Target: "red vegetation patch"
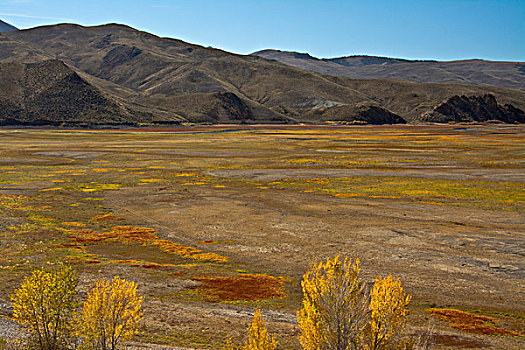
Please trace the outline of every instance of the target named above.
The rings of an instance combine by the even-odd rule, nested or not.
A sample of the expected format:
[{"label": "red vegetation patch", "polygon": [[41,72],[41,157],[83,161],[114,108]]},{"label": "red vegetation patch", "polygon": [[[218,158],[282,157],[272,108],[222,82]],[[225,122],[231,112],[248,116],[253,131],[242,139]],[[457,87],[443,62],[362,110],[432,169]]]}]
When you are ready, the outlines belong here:
[{"label": "red vegetation patch", "polygon": [[516,332],[501,328],[494,325],[498,320],[491,317],[472,314],[455,309],[427,309],[431,314],[449,323],[452,328],[472,333],[479,334],[503,336],[523,336]]},{"label": "red vegetation patch", "polygon": [[219,242],[212,240],[203,240],[198,243],[205,244],[215,244]]},{"label": "red vegetation patch", "polygon": [[194,278],[192,279],[203,283],[202,289],[206,289],[206,298],[210,301],[237,301],[241,300],[248,301],[252,301],[270,299],[281,299],[286,296],[282,291],[282,281],[278,278],[266,275],[260,275],[244,274],[234,278],[228,277],[206,278]]}]

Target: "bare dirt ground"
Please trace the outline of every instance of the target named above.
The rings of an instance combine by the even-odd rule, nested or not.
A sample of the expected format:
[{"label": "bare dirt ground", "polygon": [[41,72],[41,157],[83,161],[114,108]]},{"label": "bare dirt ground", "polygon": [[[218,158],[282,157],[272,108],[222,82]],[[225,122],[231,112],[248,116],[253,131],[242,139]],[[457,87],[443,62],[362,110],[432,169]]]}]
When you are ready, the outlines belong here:
[{"label": "bare dirt ground", "polygon": [[[256,306],[262,307],[271,332],[276,333],[281,349],[298,349],[295,315],[301,303],[300,278],[312,260],[337,254],[361,258],[363,279],[371,281],[378,275],[396,274],[412,296],[410,331],[415,332],[433,325],[432,348],[471,348],[517,349],[524,348],[525,320],[525,150],[523,144],[525,128],[518,126],[404,126],[319,128],[312,127],[216,128],[158,130],[102,131],[0,130],[0,302],[8,303],[10,293],[35,266],[50,266],[60,260],[75,265],[81,273],[82,293],[94,280],[119,274],[138,282],[142,293],[146,296],[144,325],[135,340],[135,349],[165,346],[201,349],[218,349],[228,337],[240,342]],[[473,315],[491,316],[494,322],[470,328],[435,316],[431,309],[458,309]],[[146,228],[155,230],[154,237],[135,242],[119,237],[119,233]],[[113,232],[111,239],[101,239],[99,234]]]}]

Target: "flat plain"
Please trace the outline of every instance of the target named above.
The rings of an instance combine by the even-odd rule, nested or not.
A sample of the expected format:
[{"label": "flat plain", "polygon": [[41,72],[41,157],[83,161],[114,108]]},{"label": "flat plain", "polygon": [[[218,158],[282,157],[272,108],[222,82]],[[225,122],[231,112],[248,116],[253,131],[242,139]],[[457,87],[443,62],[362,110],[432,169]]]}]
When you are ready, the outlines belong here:
[{"label": "flat plain", "polygon": [[260,306],[282,349],[299,349],[295,313],[301,306],[300,276],[312,261],[336,255],[361,258],[363,278],[372,282],[375,276],[393,274],[401,279],[408,293],[412,295],[410,332],[419,332],[431,327],[433,348],[476,348],[517,349],[525,347],[525,127],[512,125],[378,126],[345,127],[285,126],[227,126],[167,128],[163,129],[98,130],[0,129],[0,306],[0,318],[7,322],[9,296],[25,275],[38,266],[51,267],[61,262],[74,265],[81,275],[81,288],[85,291],[93,280],[118,274],[137,282],[146,299],[144,324],[136,340],[145,343],[217,350],[228,337],[240,341],[256,307]]}]

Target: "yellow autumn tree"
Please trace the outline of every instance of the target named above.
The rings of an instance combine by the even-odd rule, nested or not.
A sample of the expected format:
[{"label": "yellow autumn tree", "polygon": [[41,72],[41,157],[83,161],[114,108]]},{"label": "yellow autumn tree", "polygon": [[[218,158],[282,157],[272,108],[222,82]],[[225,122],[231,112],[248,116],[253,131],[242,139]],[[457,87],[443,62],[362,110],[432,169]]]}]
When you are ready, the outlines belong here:
[{"label": "yellow autumn tree", "polygon": [[360,267],[359,259],[353,260],[346,258],[342,261],[337,256],[332,259],[328,258],[325,262],[314,262],[304,275],[302,283],[303,297],[302,307],[297,315],[301,332],[298,338],[304,350],[337,350],[358,349],[362,342],[361,337],[368,322],[368,298],[365,288],[365,284],[359,279]]},{"label": "yellow autumn tree", "polygon": [[276,350],[277,344],[273,336],[269,335],[267,328],[266,323],[263,317],[260,309],[256,309],[253,320],[251,324],[247,329],[248,335],[248,339],[244,343],[243,347],[236,347],[229,339],[223,349],[224,350]]},{"label": "yellow autumn tree", "polygon": [[266,324],[264,318],[262,317],[261,310],[257,309],[254,315],[252,323],[248,329],[248,338],[244,344],[243,350],[275,350],[277,345],[275,340],[273,336],[268,333]]},{"label": "yellow autumn tree", "polygon": [[143,314],[142,307],[143,297],[138,294],[137,290],[137,286],[134,282],[128,281],[117,276],[112,281],[104,280],[97,281],[88,292],[87,299],[83,305],[82,311],[78,321],[78,335],[80,339],[81,348],[92,350],[116,350],[120,344],[130,339],[136,331]]},{"label": "yellow autumn tree", "polygon": [[11,298],[13,310],[13,319],[27,331],[28,335],[26,347],[31,349],[52,350],[67,349],[73,332],[72,323],[72,316],[77,305],[76,298],[76,288],[78,281],[77,274],[71,267],[62,266],[54,270],[37,269],[29,276],[24,279],[19,288],[15,290]]},{"label": "yellow autumn tree", "polygon": [[370,300],[370,320],[365,332],[364,339],[365,348],[371,350],[394,349],[400,349],[408,347],[408,344],[414,343],[410,339],[406,339],[403,334],[406,324],[408,312],[407,306],[412,298],[404,292],[401,282],[390,275],[385,278],[376,277]]}]

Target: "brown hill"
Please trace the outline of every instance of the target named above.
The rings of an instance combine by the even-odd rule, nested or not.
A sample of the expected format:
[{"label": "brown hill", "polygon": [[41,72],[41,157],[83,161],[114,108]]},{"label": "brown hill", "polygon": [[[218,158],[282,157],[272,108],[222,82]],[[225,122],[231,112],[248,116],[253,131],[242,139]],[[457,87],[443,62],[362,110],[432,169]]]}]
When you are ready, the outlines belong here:
[{"label": "brown hill", "polygon": [[454,122],[477,122],[498,121],[508,123],[525,123],[525,113],[521,110],[516,108],[511,105],[501,105],[497,103],[496,98],[492,95],[488,94],[481,96],[453,96],[437,106],[431,111],[425,113],[421,116],[420,120],[424,122],[437,122],[441,123]]},{"label": "brown hill", "polygon": [[8,63],[0,64],[0,109],[2,113],[0,125],[18,124],[25,125],[85,125],[108,124],[127,124],[149,117],[138,112],[129,110],[110,98],[88,83],[63,63],[57,60],[50,60],[37,63]]},{"label": "brown hill", "polygon": [[475,59],[469,60],[449,61],[409,60],[370,56],[351,56],[328,59],[318,59],[307,54],[275,50],[263,50],[253,53],[253,55],[275,60],[299,68],[323,74],[338,75],[363,79],[399,79],[417,82],[427,82],[452,83],[495,86],[525,91],[525,62],[498,62]]},{"label": "brown hill", "polygon": [[53,58],[42,51],[31,46],[25,43],[10,39],[4,35],[0,34],[0,62],[7,62],[5,61],[15,62],[32,63],[41,61],[49,59]]},{"label": "brown hill", "polygon": [[355,106],[342,105],[324,109],[326,108],[321,108],[310,111],[304,116],[305,120],[313,122],[334,122],[354,124],[403,124],[407,122],[401,117],[381,107],[372,105],[359,105]]},{"label": "brown hill", "polygon": [[[116,102],[126,112],[118,115],[132,115],[126,120],[132,123],[200,122],[225,123],[251,122],[256,123],[279,122],[316,122],[336,119],[338,113],[342,113],[345,120],[367,122],[405,120],[409,122],[420,120],[420,116],[453,95],[467,96],[493,94],[501,103],[513,105],[517,108],[525,109],[525,93],[516,90],[453,84],[426,84],[392,80],[361,80],[338,76],[328,76],[300,69],[260,57],[236,55],[215,49],[210,49],[173,39],[161,38],[126,26],[113,24],[93,27],[64,24],[3,33],[7,40],[5,45],[0,40],[0,52],[9,50],[0,61],[7,62],[33,61],[37,54],[63,61],[87,84],[102,94],[107,100]],[[377,118],[377,111],[390,118]],[[359,106],[374,106],[363,112]],[[34,51],[33,55],[26,54],[29,49]],[[391,116],[396,114],[401,119],[396,119]],[[87,120],[95,122],[91,116]],[[141,112],[136,115],[130,111]]]}]

